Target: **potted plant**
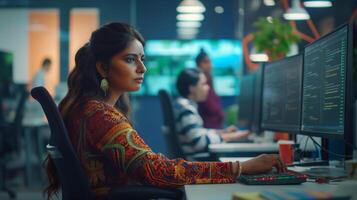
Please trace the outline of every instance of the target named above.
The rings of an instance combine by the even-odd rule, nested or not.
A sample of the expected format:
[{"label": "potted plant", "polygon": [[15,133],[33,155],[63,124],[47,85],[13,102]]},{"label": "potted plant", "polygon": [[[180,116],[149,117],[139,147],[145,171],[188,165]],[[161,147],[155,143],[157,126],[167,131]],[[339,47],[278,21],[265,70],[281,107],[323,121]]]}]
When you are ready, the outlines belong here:
[{"label": "potted plant", "polygon": [[272,17],[265,18],[261,17],[254,23],[254,27],[258,30],[253,34],[254,38],[253,44],[255,48],[256,48],[258,52],[265,52],[268,56],[270,61],[279,59],[284,57],[289,51],[290,45],[294,44],[300,40],[299,36],[295,34],[293,28],[287,23],[283,23],[277,18],[270,18]]}]

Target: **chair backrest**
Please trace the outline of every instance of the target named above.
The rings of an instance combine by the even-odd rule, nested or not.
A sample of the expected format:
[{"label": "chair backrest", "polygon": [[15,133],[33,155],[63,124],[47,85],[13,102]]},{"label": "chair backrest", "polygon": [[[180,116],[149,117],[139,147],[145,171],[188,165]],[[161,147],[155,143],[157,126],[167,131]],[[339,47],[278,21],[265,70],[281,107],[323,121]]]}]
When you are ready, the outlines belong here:
[{"label": "chair backrest", "polygon": [[3,102],[3,98],[1,90],[1,85],[0,88],[0,123],[3,123],[4,121],[4,117]]},{"label": "chair backrest", "polygon": [[25,89],[27,88],[20,88],[19,96],[20,96],[17,104],[14,121],[11,124],[11,136],[12,140],[10,145],[14,145],[12,146],[15,151],[19,151],[20,143],[20,137],[22,133],[23,128],[22,123],[24,116],[25,112],[25,108],[26,102],[29,96],[29,92]]},{"label": "chair backrest", "polygon": [[24,88],[22,89],[21,90],[20,95],[16,109],[15,117],[13,123],[17,130],[21,126],[23,118],[24,118],[25,108],[26,101],[29,95],[28,91]]},{"label": "chair backrest", "polygon": [[163,116],[164,121],[164,125],[163,129],[165,140],[167,144],[169,152],[168,158],[173,158],[179,158],[177,157],[185,158],[185,156],[180,146],[180,144],[177,135],[175,123],[175,118],[174,113],[171,96],[170,96],[168,92],[164,90],[160,90],[158,94],[160,99]]},{"label": "chair backrest", "polygon": [[44,87],[36,87],[31,90],[31,94],[33,98],[37,100],[41,105],[47,118],[50,127],[51,133],[50,141],[48,146],[49,153],[55,164],[62,188],[62,199],[93,199],[93,194],[91,190],[88,178],[85,173],[80,163],[70,142],[67,131],[62,118],[57,107],[52,98]]}]

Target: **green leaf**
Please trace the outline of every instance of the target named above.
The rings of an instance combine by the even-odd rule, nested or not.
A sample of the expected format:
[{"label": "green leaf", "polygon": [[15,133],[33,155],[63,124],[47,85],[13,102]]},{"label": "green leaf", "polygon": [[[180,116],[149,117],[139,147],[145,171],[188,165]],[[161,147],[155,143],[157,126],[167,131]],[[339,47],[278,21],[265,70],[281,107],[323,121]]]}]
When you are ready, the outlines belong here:
[{"label": "green leaf", "polygon": [[260,52],[269,52],[269,55],[273,61],[274,60],[277,59],[283,55],[284,57],[288,53],[290,45],[300,41],[300,37],[294,33],[294,29],[287,23],[282,22],[277,18],[273,18],[270,23],[265,17],[261,17],[252,25],[256,28],[256,32],[253,33],[254,38],[253,43],[254,47]]}]

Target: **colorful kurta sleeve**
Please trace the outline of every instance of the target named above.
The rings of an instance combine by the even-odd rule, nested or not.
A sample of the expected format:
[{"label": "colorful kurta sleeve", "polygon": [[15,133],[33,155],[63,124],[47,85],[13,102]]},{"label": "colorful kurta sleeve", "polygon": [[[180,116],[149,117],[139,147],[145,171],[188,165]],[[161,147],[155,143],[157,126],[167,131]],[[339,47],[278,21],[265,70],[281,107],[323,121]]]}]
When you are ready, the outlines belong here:
[{"label": "colorful kurta sleeve", "polygon": [[119,112],[114,109],[104,105],[103,109],[99,109],[89,112],[86,123],[88,132],[87,136],[90,143],[91,143],[101,152],[105,154],[113,165],[115,169],[121,173],[125,173],[132,179],[144,184],[168,187],[179,187],[186,184],[205,183],[230,183],[235,182],[236,176],[233,171],[231,162],[189,162],[182,159],[175,159],[171,160],[160,154],[154,153],[132,127],[126,118]]}]

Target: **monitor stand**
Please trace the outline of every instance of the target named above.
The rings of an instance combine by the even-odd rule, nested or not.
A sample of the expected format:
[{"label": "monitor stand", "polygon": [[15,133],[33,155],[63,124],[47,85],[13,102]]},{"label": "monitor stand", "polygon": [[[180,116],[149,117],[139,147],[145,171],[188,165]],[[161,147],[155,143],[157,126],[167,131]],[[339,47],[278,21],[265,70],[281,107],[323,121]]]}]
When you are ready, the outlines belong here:
[{"label": "monitor stand", "polygon": [[289,166],[289,170],[295,171],[301,173],[306,174],[310,176],[310,178],[315,178],[326,177],[332,179],[341,178],[345,178],[347,177],[347,173],[345,169],[341,166],[337,166],[329,165],[328,161],[311,161],[313,162],[300,163],[294,164]]},{"label": "monitor stand", "polygon": [[288,166],[299,166],[304,167],[319,166],[329,166],[329,162],[325,160],[314,160],[312,161],[305,161],[307,162],[303,161],[297,162],[290,165]]},{"label": "monitor stand", "polygon": [[[291,165],[289,166],[311,166],[328,166],[329,164],[329,157],[328,153],[322,150],[321,151],[321,160],[317,160],[303,161],[295,162]],[[329,144],[328,139],[322,138],[321,144],[323,148],[328,149]],[[296,143],[296,137],[297,136],[293,137],[293,138]]]},{"label": "monitor stand", "polygon": [[347,173],[345,169],[343,168],[334,167],[330,166],[320,166],[318,167],[312,167],[303,171],[302,172],[302,173],[307,174],[312,178],[316,177],[316,178],[320,177],[337,178],[347,178]]},{"label": "monitor stand", "polygon": [[[294,167],[297,169],[296,170],[292,168],[293,171],[297,171],[308,175],[312,178],[324,177],[333,178],[331,179],[338,178],[343,178],[347,177],[347,173],[343,167],[330,166],[329,163],[329,157],[328,153],[322,150],[321,151],[321,160],[316,160],[305,162],[304,161],[295,163],[288,166]],[[322,144],[321,144],[323,148],[328,149],[329,143],[328,139],[322,138]]]}]

